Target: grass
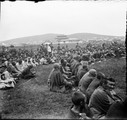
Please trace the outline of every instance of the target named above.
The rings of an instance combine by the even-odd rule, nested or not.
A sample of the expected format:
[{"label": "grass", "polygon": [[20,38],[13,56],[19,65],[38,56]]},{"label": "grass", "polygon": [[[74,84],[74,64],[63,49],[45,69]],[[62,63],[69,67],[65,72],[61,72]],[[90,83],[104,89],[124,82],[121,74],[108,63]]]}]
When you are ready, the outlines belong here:
[{"label": "grass", "polygon": [[[20,80],[17,84],[15,88],[6,91],[2,91],[3,93],[2,108],[3,114],[3,118],[20,119],[44,118],[63,118],[67,115],[68,110],[72,104],[71,101],[71,97],[72,93],[65,94],[50,92],[47,86],[47,79],[50,72],[53,66],[51,65],[41,65],[36,68],[37,76],[37,77],[30,80]],[[126,78],[126,59],[112,59],[99,63],[94,63],[96,64],[90,66],[90,68],[94,68],[98,71],[104,72],[103,73],[108,76],[111,76],[117,80],[116,85],[117,83],[117,93],[118,91],[120,95],[123,99],[125,96],[125,92],[126,86],[125,82]]]}]

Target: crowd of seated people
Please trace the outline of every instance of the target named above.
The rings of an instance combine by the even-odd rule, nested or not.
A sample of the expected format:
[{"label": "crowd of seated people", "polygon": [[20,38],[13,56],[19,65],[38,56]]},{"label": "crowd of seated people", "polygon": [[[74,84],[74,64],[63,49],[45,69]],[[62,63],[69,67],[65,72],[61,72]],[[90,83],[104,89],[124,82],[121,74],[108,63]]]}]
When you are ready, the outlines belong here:
[{"label": "crowd of seated people", "polygon": [[[27,50],[13,50],[4,52],[0,60],[0,89],[11,88],[15,87],[16,83],[21,79],[28,79],[36,76],[33,70],[36,66],[41,65],[46,65],[54,63],[52,70],[49,75],[47,83],[50,91],[55,92],[62,92],[73,91],[72,100],[73,105],[71,107],[69,111],[69,117],[67,118],[72,118],[77,119],[75,118],[91,119],[89,118],[97,119],[115,117],[111,114],[114,109],[114,106],[122,106],[126,105],[126,100],[122,100],[117,94],[114,90],[115,84],[115,80],[104,75],[105,74],[94,69],[89,69],[89,65],[95,62],[101,61],[107,58],[117,57],[121,56],[125,56],[126,53],[123,46],[117,46],[118,50],[112,45],[108,46],[104,46],[100,47],[88,44],[86,47],[81,47],[77,45],[74,49],[65,48],[53,49],[52,53],[48,54],[48,52],[43,47],[36,52],[38,53],[31,52]],[[123,111],[126,108],[121,108]]]},{"label": "crowd of seated people", "polygon": [[35,73],[34,70],[31,70],[37,65],[35,64],[34,63],[23,60],[20,59],[20,60],[15,61],[11,59],[9,59],[3,58],[1,62],[0,71],[0,89],[12,88],[16,86],[14,85],[21,79],[28,79],[34,77],[35,77]]},{"label": "crowd of seated people", "polygon": [[[49,89],[54,92],[62,91],[63,93],[68,90],[72,92],[72,102],[73,104],[69,110],[69,115],[68,113],[67,119],[104,119],[112,117],[113,118],[117,118],[117,114],[115,117],[115,114],[111,115],[112,109],[115,110],[114,106],[122,106],[121,110],[125,109],[126,108],[122,105],[125,104],[126,106],[126,100],[122,99],[120,96],[119,97],[115,91],[115,87],[116,81],[115,79],[111,77],[105,76],[105,74],[94,69],[90,69],[89,67],[90,63],[89,64],[89,59],[87,59],[88,56],[83,54],[82,56],[76,56],[68,58],[61,58],[59,62],[54,64],[54,67],[57,65],[59,73],[59,77],[57,77],[57,73],[54,74],[53,71],[55,71],[55,67],[50,73],[48,81]],[[127,117],[124,111],[123,116],[119,114],[118,118],[119,117]],[[56,87],[59,88],[55,91],[51,89]],[[116,112],[118,112],[117,109]],[[65,89],[68,88],[70,89]]]},{"label": "crowd of seated people", "polygon": [[115,79],[105,76],[104,73],[98,72],[94,69],[91,69],[80,79],[78,88],[76,91],[72,92],[72,102],[73,104],[69,110],[69,112],[67,118],[70,119],[98,119],[123,118],[127,118],[126,111],[125,113],[127,103],[126,99],[127,98],[123,99],[115,92]]}]

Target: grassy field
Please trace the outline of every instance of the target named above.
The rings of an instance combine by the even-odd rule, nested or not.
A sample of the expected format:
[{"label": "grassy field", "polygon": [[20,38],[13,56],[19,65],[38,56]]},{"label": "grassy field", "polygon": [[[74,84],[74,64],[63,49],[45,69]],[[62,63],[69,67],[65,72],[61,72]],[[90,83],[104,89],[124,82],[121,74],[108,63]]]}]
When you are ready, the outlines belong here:
[{"label": "grassy field", "polygon": [[[37,66],[36,70],[37,74],[36,78],[35,78],[28,80],[21,80],[17,83],[15,88],[8,90],[4,91],[0,91],[0,100],[1,106],[0,104],[1,109],[3,112],[2,116],[5,118],[10,119],[8,118],[15,119],[28,119],[35,118],[33,119],[50,118],[65,118],[68,111],[68,110],[72,104],[71,101],[71,97],[72,93],[67,94],[50,92],[47,86],[47,78],[53,66],[51,65],[39,65],[41,66]],[[95,64],[90,66],[90,68],[94,68],[98,71],[100,71],[104,72],[107,76],[111,76],[117,80],[116,85],[117,83],[117,87],[116,90],[122,98],[125,98],[126,82],[126,61],[125,57],[120,59],[112,59],[99,63],[95,63]]]}]

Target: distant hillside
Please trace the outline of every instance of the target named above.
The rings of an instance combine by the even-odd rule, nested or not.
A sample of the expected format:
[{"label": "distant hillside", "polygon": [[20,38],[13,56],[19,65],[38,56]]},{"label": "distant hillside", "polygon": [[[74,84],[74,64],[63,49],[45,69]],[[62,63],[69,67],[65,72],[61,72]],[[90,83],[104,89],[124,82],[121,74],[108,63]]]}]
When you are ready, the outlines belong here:
[{"label": "distant hillside", "polygon": [[[13,45],[11,44],[15,45],[30,44],[38,44],[36,45],[44,43],[46,41],[50,41],[54,44],[55,43],[57,43],[57,38],[56,40],[57,36],[59,36],[63,34],[58,34],[48,33],[50,34],[45,34],[41,35],[31,36],[19,38],[17,38],[5,41],[0,42],[1,45],[3,43],[7,45]],[[113,39],[117,37],[124,40],[124,36],[115,36],[103,35],[88,33],[74,33],[76,34],[64,35],[68,37],[66,38],[75,38],[80,39],[84,41],[93,40],[109,40]]]}]

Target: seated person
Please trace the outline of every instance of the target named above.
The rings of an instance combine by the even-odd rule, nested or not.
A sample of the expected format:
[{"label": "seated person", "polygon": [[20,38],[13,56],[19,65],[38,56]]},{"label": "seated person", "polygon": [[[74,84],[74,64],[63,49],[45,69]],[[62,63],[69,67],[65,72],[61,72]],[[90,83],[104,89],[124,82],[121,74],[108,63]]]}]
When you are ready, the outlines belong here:
[{"label": "seated person", "polygon": [[69,114],[67,115],[67,119],[88,119],[92,118],[92,114],[87,104],[86,103],[86,99],[85,95],[80,92],[81,91],[77,91],[73,93],[72,97],[72,101],[73,105],[71,107],[69,111]]},{"label": "seated person", "polygon": [[20,76],[21,78],[25,79],[29,79],[35,77],[35,73],[36,75],[35,71],[32,71],[33,67],[34,66],[30,65],[25,69],[23,70]]},{"label": "seated person", "polygon": [[27,68],[28,67],[27,58],[25,58],[23,62],[23,69]]},{"label": "seated person", "polygon": [[2,66],[0,73],[0,86],[1,90],[3,88],[11,88],[15,87],[15,85],[16,83],[14,79],[7,70],[7,67],[6,66]]},{"label": "seated person", "polygon": [[70,66],[72,73],[73,76],[77,76],[78,69],[81,64],[79,59],[76,57],[74,57],[71,61],[70,65],[72,66]]},{"label": "seated person", "polygon": [[21,72],[17,69],[16,64],[13,60],[12,64],[11,62],[8,62],[7,66],[7,70],[14,78],[18,78],[20,76]]},{"label": "seated person", "polygon": [[115,84],[115,80],[111,78],[106,78],[102,80],[98,88],[94,90],[93,94],[91,96],[89,101],[89,105],[88,105],[90,108],[93,114],[93,118],[97,119],[102,118],[104,118],[107,113],[107,112],[109,108],[114,102],[118,100],[120,101],[121,99],[119,97],[115,97],[117,96],[114,91]]},{"label": "seated person", "polygon": [[19,60],[16,64],[16,66],[18,70],[18,71],[22,72],[24,70],[23,65],[23,64],[22,60]]},{"label": "seated person", "polygon": [[22,62],[22,60],[19,60],[19,64],[18,62],[17,65],[16,65],[19,71],[21,72],[20,77],[23,79],[29,79],[33,77],[35,77],[35,71],[34,73],[30,70],[34,67],[33,66],[29,64],[25,69]]},{"label": "seated person", "polygon": [[59,92],[57,91],[59,91],[64,87],[69,86],[67,87],[72,87],[72,83],[67,81],[66,78],[65,80],[60,71],[60,66],[57,62],[56,64],[55,62],[54,67],[50,73],[48,79],[48,85],[51,91]]},{"label": "seated person", "polygon": [[86,64],[82,64],[77,73],[77,77],[79,82],[80,80],[83,76],[84,75],[86,75],[84,74],[88,72],[88,66],[87,68]]},{"label": "seated person", "polygon": [[97,73],[95,69],[90,69],[81,79],[79,82],[79,85],[78,86],[80,91],[84,93],[85,94],[86,94],[86,90],[90,84],[96,77]]},{"label": "seated person", "polygon": [[30,61],[32,66],[35,67],[36,67],[36,65],[34,61],[34,58],[31,58]]},{"label": "seated person", "polygon": [[95,89],[99,86],[101,81],[105,78],[105,76],[102,72],[98,72],[97,75],[97,76],[90,84],[86,90],[87,99],[87,103],[88,103],[91,96]]},{"label": "seated person", "polygon": [[[66,61],[64,59],[61,59],[61,61],[60,61],[60,71],[61,71],[61,73],[63,74],[65,78],[68,78],[69,79],[68,77],[70,77],[71,74],[71,72],[68,71],[66,68],[67,67],[67,64]],[[66,77],[65,76],[66,76]]]},{"label": "seated person", "polygon": [[127,107],[127,97],[122,101],[117,101],[111,105],[107,113],[105,118],[108,119],[118,119],[127,118],[127,113],[126,115]]},{"label": "seated person", "polygon": [[67,64],[66,60],[62,59],[61,58],[60,65],[60,71],[62,74],[62,75],[64,78],[65,79],[68,81],[73,81],[73,76],[71,76],[71,72],[70,72],[68,67]]},{"label": "seated person", "polygon": [[47,65],[48,64],[46,59],[44,58],[46,57],[42,57],[40,60],[40,64],[45,65]]},{"label": "seated person", "polygon": [[36,58],[32,59],[32,61],[35,65],[35,66],[39,65],[37,61],[34,59]]}]

